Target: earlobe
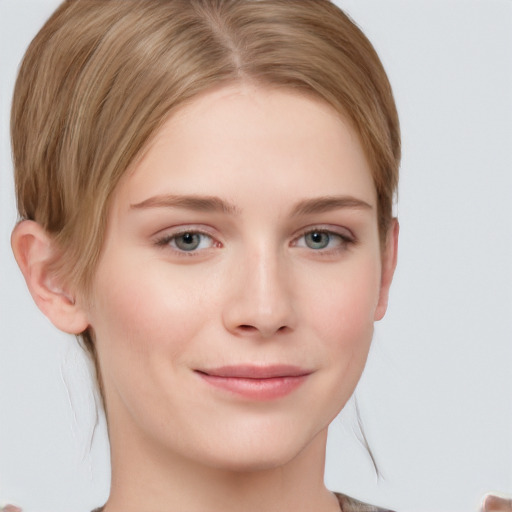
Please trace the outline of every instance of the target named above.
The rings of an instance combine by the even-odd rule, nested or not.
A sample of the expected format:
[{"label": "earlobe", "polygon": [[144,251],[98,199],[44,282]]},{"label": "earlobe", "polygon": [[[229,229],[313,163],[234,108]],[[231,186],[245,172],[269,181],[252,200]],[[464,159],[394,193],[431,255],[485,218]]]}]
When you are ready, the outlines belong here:
[{"label": "earlobe", "polygon": [[88,326],[87,316],[84,310],[76,303],[72,293],[63,286],[51,270],[51,263],[55,260],[56,248],[52,239],[44,229],[37,222],[25,220],[18,223],[14,229],[11,238],[11,244],[15,258],[21,270],[31,294],[38,307],[49,320],[59,329],[65,332],[76,334],[83,332]]},{"label": "earlobe", "polygon": [[388,232],[386,243],[383,253],[382,261],[381,284],[379,294],[379,298],[374,317],[375,321],[381,320],[387,311],[389,292],[397,262],[397,255],[399,231],[399,224],[397,218],[393,219]]}]

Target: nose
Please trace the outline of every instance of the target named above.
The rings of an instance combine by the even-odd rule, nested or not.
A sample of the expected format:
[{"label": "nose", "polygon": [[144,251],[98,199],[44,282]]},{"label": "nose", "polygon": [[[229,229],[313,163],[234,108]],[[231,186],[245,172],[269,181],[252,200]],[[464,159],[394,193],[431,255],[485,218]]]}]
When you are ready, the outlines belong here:
[{"label": "nose", "polygon": [[285,261],[269,249],[261,249],[247,254],[236,266],[229,277],[229,287],[230,292],[224,306],[223,321],[227,330],[238,336],[250,336],[266,338],[295,329],[296,317],[294,308],[292,282],[289,269]]}]

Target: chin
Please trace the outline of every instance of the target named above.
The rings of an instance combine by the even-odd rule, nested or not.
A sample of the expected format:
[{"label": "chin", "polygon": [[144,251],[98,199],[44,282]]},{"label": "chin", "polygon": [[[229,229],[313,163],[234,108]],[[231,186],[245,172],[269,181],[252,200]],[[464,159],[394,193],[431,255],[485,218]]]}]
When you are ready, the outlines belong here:
[{"label": "chin", "polygon": [[208,459],[207,464],[211,467],[224,470],[230,472],[240,473],[261,472],[270,471],[285,466],[295,459],[303,449],[289,450],[278,450],[268,451],[264,449],[257,450],[240,450],[235,457],[233,452],[224,455],[218,454],[207,454],[214,456]]},{"label": "chin", "polygon": [[210,445],[203,452],[203,462],[209,466],[234,472],[247,472],[268,471],[285,466],[296,459],[314,445],[326,442],[327,430],[326,428],[317,433],[313,433],[305,431],[301,433],[290,428],[285,431],[269,431],[262,428],[261,432],[245,435],[232,436],[231,439],[216,443],[216,446]]}]

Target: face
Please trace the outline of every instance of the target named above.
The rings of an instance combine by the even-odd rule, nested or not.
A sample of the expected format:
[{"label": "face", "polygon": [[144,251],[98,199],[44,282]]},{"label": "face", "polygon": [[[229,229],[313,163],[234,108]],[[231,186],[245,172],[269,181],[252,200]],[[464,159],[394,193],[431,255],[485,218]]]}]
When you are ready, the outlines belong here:
[{"label": "face", "polygon": [[329,105],[291,92],[232,85],[206,94],[177,111],[160,130],[142,160],[123,178],[114,195],[102,256],[94,280],[88,319],[94,331],[104,384],[112,442],[120,438],[137,446],[219,467],[243,469],[274,467],[292,459],[324,431],[349,398],[363,370],[372,337],[374,321],[384,314],[387,290],[385,250],[383,261],[378,232],[376,195],[368,163],[354,131]]}]

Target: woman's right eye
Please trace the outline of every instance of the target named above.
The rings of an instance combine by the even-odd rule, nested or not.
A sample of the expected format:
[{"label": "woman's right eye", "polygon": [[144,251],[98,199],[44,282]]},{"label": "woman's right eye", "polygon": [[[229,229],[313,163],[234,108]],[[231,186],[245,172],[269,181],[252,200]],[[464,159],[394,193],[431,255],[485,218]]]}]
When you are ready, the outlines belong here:
[{"label": "woman's right eye", "polygon": [[209,235],[205,233],[194,231],[185,231],[181,233],[166,235],[156,241],[156,245],[163,247],[170,247],[178,252],[191,253],[214,247],[216,243],[214,239]]}]

